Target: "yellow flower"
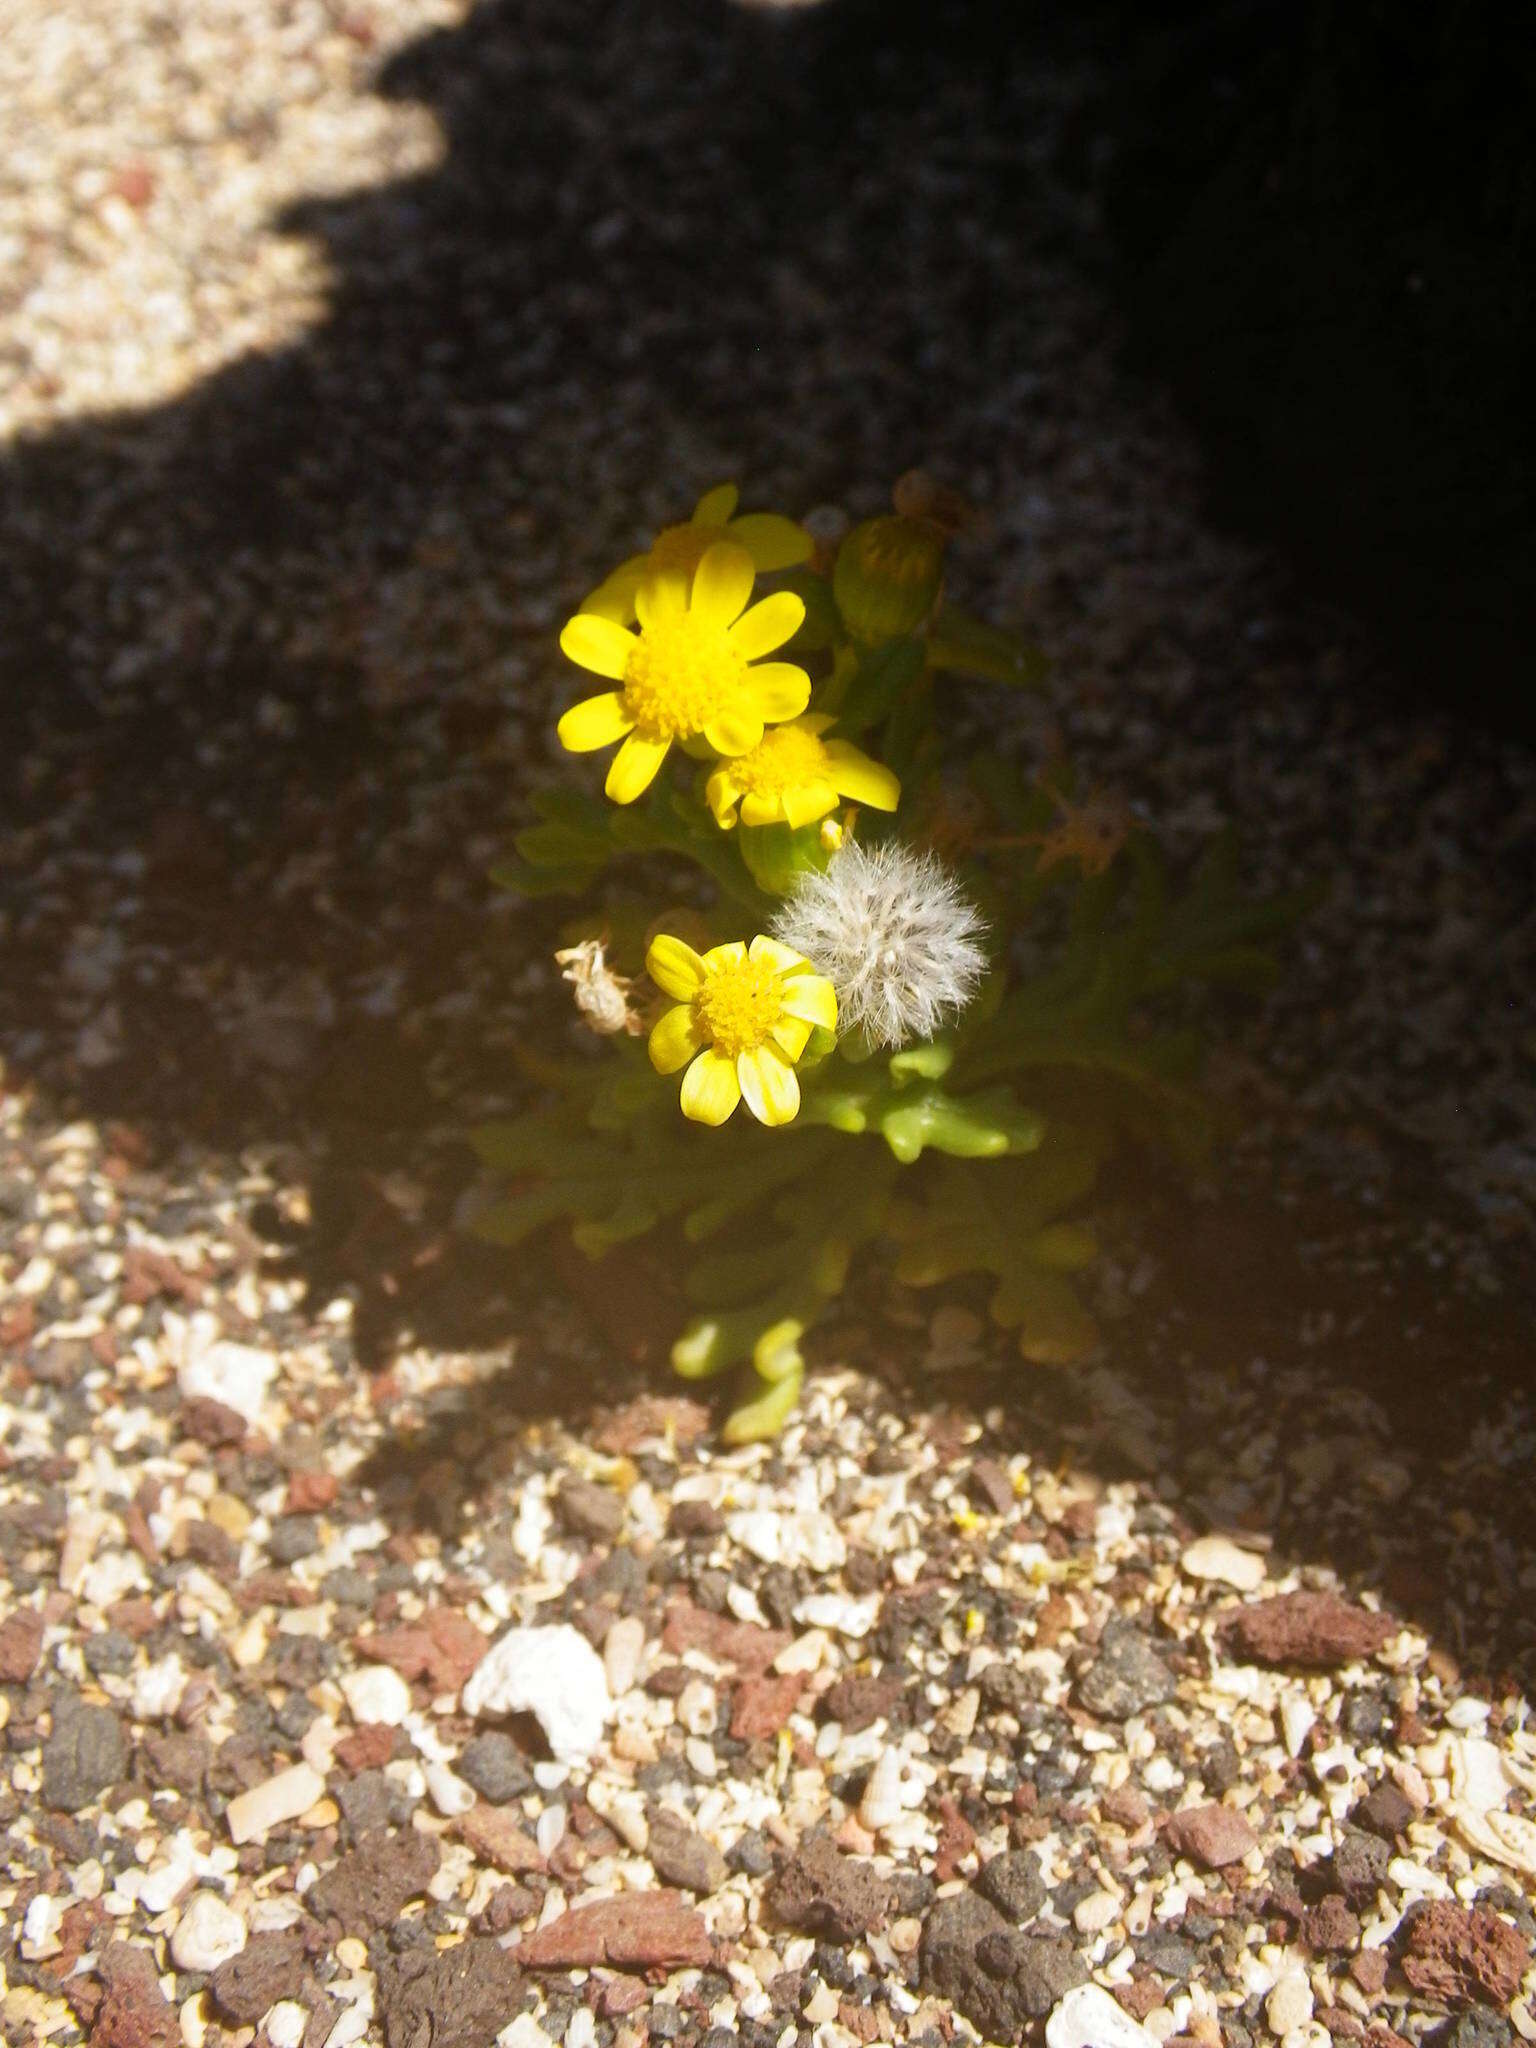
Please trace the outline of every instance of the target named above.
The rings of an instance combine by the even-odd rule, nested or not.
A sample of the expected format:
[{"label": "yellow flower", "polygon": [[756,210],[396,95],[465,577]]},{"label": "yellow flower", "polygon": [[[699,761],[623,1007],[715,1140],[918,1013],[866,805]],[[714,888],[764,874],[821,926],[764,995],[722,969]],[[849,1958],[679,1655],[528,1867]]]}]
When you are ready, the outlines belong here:
[{"label": "yellow flower", "polygon": [[749,827],[783,823],[797,829],[829,814],[843,796],[885,812],[896,809],[901,786],[893,773],[844,740],[820,737],[834,721],[829,714],[808,714],[766,732],[755,748],[721,763],[707,781],[706,797],[720,827],[729,830],[738,820]]},{"label": "yellow flower", "polygon": [[716,946],[701,956],[676,937],[659,934],[648,950],[646,967],[654,981],[676,1001],[651,1030],[648,1050],[657,1072],[668,1075],[687,1065],[679,1100],[685,1117],[714,1126],[726,1122],[742,1098],[758,1121],[771,1126],[789,1123],[799,1110],[800,1090],[794,1067],[816,1025],[835,1030],[837,1009],[833,985],[790,948],[766,936]]},{"label": "yellow flower", "polygon": [[631,557],[617,567],[587,599],[581,609],[626,626],[636,618],[636,597],[640,584],[656,573],[672,570],[691,576],[711,544],[727,538],[746,549],[758,574],[767,573],[809,561],[813,550],[811,537],[791,520],[775,513],[736,514],[739,491],[734,483],[715,487],[701,498],[688,521],[666,527],[657,535],[648,552]]},{"label": "yellow flower", "polygon": [[810,686],[806,672],[791,663],[759,661],[794,635],[805,613],[799,596],[778,591],[746,609],[756,573],[746,550],[726,541],[708,547],[690,578],[673,569],[647,580],[637,593],[639,634],[595,613],[581,612],[566,623],[559,644],[570,659],[621,687],[576,704],[559,720],[558,737],[567,750],[585,753],[623,740],[607,774],[606,792],[616,803],[630,803],[649,786],[674,741],[687,743],[701,737],[723,757],[746,753],[759,744],[766,724],[794,718],[806,708]]}]

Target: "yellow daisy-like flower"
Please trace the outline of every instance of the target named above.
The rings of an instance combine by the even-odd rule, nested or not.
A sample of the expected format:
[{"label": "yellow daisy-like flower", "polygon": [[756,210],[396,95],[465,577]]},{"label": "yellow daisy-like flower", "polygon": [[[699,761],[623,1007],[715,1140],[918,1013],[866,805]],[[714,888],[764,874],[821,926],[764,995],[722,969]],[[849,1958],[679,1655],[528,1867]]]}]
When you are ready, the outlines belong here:
[{"label": "yellow daisy-like flower", "polygon": [[729,829],[738,822],[752,827],[782,823],[797,829],[828,815],[844,797],[879,810],[895,811],[901,789],[896,775],[845,740],[821,738],[834,719],[828,714],[807,714],[768,731],[753,749],[720,763],[706,785],[706,797],[721,829]]},{"label": "yellow daisy-like flower", "polygon": [[672,569],[647,580],[637,592],[639,634],[595,613],[581,612],[566,623],[559,644],[570,659],[621,687],[574,705],[559,721],[558,737],[567,750],[584,753],[622,741],[606,778],[606,792],[616,803],[630,803],[649,786],[673,743],[703,738],[716,754],[733,757],[757,746],[767,724],[795,718],[806,708],[810,687],[806,672],[791,663],[759,661],[793,636],[805,615],[802,600],[788,591],[772,594],[747,609],[756,571],[745,549],[724,541],[707,548],[690,578]]},{"label": "yellow daisy-like flower", "polygon": [[659,934],[648,950],[646,967],[655,983],[676,1001],[651,1030],[648,1049],[655,1070],[666,1075],[686,1066],[679,1099],[685,1117],[710,1125],[724,1124],[743,1098],[758,1121],[770,1126],[788,1124],[799,1110],[800,1088],[794,1068],[815,1026],[836,1029],[837,1007],[833,985],[794,950],[767,936],[719,945],[700,955],[678,938]]},{"label": "yellow daisy-like flower", "polygon": [[636,619],[636,596],[642,582],[659,572],[676,571],[691,577],[708,548],[723,538],[745,548],[759,574],[793,567],[812,558],[813,542],[804,529],[782,515],[770,513],[736,514],[739,492],[735,484],[723,484],[701,497],[689,520],[662,529],[647,552],[622,562],[584,602],[582,610],[627,626]]}]

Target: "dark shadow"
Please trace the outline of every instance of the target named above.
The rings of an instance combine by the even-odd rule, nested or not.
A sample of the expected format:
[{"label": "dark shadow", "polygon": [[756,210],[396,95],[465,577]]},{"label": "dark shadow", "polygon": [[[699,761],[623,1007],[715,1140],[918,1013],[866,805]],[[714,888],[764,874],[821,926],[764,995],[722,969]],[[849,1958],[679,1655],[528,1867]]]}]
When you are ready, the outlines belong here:
[{"label": "dark shadow", "polygon": [[1536,58],[1497,5],[1287,4],[1287,0],[1187,0],[1127,17],[1127,41],[1100,120],[1116,145],[1103,185],[1134,357],[1172,387],[1203,442],[1217,515],[1285,548],[1307,580],[1363,616],[1390,657],[1393,687],[1508,733],[1536,734],[1530,674],[1536,647],[1536,412],[1529,368],[1536,346]]},{"label": "dark shadow", "polygon": [[[1096,154],[1076,76],[1105,27],[1045,31],[994,0],[907,12],[857,1],[783,14],[704,0],[517,0],[407,51],[384,70],[381,91],[430,104],[445,133],[441,167],[375,191],[298,208],[286,226],[322,242],[336,278],[329,317],[301,340],[242,360],[161,409],[65,424],[0,456],[0,729],[8,912],[0,1012],[8,1068],[56,1113],[103,1122],[142,1227],[172,1233],[197,1174],[239,1207],[239,1158],[250,1147],[312,1186],[307,1224],[246,1204],[251,1229],[318,1300],[353,1293],[355,1362],[384,1365],[405,1337],[445,1347],[495,1346],[550,1293],[541,1253],[513,1270],[455,1230],[467,1123],[515,1105],[521,1017],[540,1005],[551,918],[497,901],[483,878],[549,757],[556,623],[600,571],[708,484],[742,473],[759,501],[801,506],[879,485],[939,446],[961,485],[985,501],[1039,452],[1041,410],[1077,406],[1076,367],[1097,338],[1097,301],[1059,290],[1063,271],[1100,262],[1072,167]],[[476,1422],[471,1409],[376,1466],[381,1484],[439,1466]],[[1070,1393],[1042,1380],[1025,1393],[1030,1425],[1108,1457],[1092,1419],[1062,1425]],[[567,1369],[537,1366],[537,1343],[520,1364],[521,1403],[575,1412]],[[1355,1569],[1354,1539],[1300,1528],[1303,1553]],[[1252,1353],[1254,1330],[1239,1321],[1207,1357],[1212,1371]],[[1148,1360],[1155,1399],[1177,1397],[1177,1349]],[[615,1392],[637,1361],[604,1338]],[[1528,1557],[1530,1529],[1512,1522],[1500,1539]],[[508,1428],[516,1406],[499,1381],[489,1395]],[[1479,1618],[1483,1662],[1506,1654]],[[1074,418],[1081,439],[1119,426]]]}]

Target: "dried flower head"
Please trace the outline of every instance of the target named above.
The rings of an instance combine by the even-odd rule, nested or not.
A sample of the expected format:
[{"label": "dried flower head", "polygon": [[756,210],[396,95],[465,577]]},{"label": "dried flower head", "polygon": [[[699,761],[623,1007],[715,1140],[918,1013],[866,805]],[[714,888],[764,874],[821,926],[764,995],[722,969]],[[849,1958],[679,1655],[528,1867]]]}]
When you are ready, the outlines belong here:
[{"label": "dried flower head", "polygon": [[927,1039],[974,997],[986,969],[981,920],[947,871],[929,854],[916,854],[893,841],[870,849],[849,841],[835,855],[824,872],[802,874],[773,924],[773,934],[807,959],[834,984],[841,1027],[859,1031],[876,1047],[892,1048]]},{"label": "dried flower head", "polygon": [[572,985],[577,1011],[592,1031],[605,1036],[621,1032],[636,1036],[645,1028],[643,1020],[631,1003],[632,981],[611,968],[605,958],[605,940],[591,937],[574,946],[556,951],[553,957],[562,970],[562,978]]}]

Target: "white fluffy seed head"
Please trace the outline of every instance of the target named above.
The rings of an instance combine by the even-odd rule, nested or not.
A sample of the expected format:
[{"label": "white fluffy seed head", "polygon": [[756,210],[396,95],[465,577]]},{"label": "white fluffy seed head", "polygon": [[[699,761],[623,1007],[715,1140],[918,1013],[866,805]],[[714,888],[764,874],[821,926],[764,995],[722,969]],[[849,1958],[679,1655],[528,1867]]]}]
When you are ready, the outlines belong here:
[{"label": "white fluffy seed head", "polygon": [[837,994],[840,1030],[861,1032],[874,1047],[893,1049],[928,1039],[974,997],[988,965],[980,943],[984,925],[951,876],[931,854],[917,854],[892,841],[868,849],[852,841],[837,851],[825,871],[801,875],[772,924],[773,935],[802,955],[832,981]]}]

